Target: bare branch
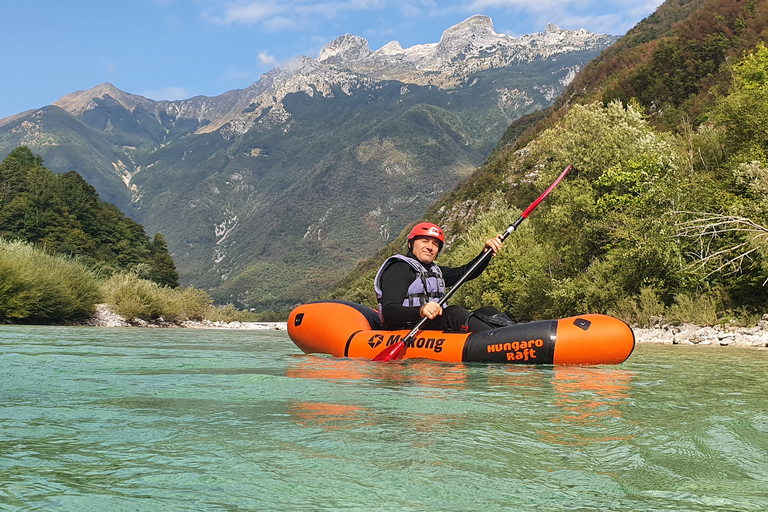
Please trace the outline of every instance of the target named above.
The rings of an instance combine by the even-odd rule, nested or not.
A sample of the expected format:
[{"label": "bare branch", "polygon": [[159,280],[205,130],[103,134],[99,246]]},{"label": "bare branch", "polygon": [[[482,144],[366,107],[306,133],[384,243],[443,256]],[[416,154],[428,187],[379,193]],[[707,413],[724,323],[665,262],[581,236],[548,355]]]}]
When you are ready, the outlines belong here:
[{"label": "bare branch", "polygon": [[[673,213],[680,215],[693,216],[690,220],[676,222],[677,232],[678,237],[699,238],[700,250],[696,253],[689,253],[688,256],[695,260],[686,269],[702,270],[707,267],[715,264],[715,269],[708,273],[706,277],[731,269],[727,274],[734,274],[742,271],[745,260],[752,260],[752,254],[759,251],[759,247],[747,248],[755,242],[768,240],[768,228],[757,223],[746,217],[700,212],[678,211]],[[747,239],[723,248],[713,249],[714,240],[730,234],[744,235]],[[768,283],[768,277],[763,284]]]}]

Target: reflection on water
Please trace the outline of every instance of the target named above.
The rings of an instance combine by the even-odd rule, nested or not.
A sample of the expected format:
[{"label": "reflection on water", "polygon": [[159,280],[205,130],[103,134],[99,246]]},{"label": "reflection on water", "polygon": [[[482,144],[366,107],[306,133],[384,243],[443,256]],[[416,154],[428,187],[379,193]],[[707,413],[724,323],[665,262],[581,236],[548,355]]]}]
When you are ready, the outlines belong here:
[{"label": "reflection on water", "polygon": [[[607,420],[621,418],[620,406],[627,403],[630,396],[633,372],[614,368],[576,367],[555,367],[544,370],[538,367],[513,366],[487,373],[486,385],[488,389],[502,388],[505,393],[527,395],[539,391],[542,386],[551,386],[554,391],[553,403],[559,412],[552,420],[550,428],[537,431],[544,441],[572,445],[605,441],[626,440],[632,436],[621,435],[596,437],[588,433],[597,431],[604,432]],[[446,365],[425,361],[409,362],[407,369],[397,365],[373,365],[368,362],[321,357],[306,357],[291,361],[286,373],[287,377],[331,381],[375,381],[387,386],[404,386],[420,388],[422,396],[436,400],[448,399],[447,389],[463,390],[468,388],[468,371],[465,365]],[[344,425],[356,426],[367,409],[356,405],[323,403],[293,402],[288,409],[308,425],[342,429]],[[431,417],[429,423],[444,423]],[[586,438],[578,433],[585,432]]]},{"label": "reflection on water", "polygon": [[616,510],[767,510],[768,475],[768,353],[751,350],[640,346],[625,364],[611,367],[531,367],[403,361],[380,363],[301,355],[282,332],[257,332],[5,327],[0,329],[0,474],[0,510]]},{"label": "reflection on water", "polygon": [[369,361],[350,359],[340,359],[314,355],[293,358],[289,363],[286,373],[287,377],[307,379],[319,379],[327,381],[359,381],[363,380],[374,381],[381,386],[396,386],[411,385],[423,388],[464,388],[467,382],[467,367],[463,364],[440,364],[430,361],[423,361],[415,360],[406,364],[402,362],[396,362],[386,365],[374,365]]},{"label": "reflection on water", "polygon": [[[630,397],[632,372],[620,369],[581,367],[555,367],[552,383],[555,392],[555,405],[563,412],[560,416],[553,419],[554,426],[553,430],[540,432],[544,441],[568,445],[576,445],[619,440],[626,441],[632,438],[620,421],[622,414],[620,406],[627,404]],[[613,434],[611,425],[620,426]]]}]

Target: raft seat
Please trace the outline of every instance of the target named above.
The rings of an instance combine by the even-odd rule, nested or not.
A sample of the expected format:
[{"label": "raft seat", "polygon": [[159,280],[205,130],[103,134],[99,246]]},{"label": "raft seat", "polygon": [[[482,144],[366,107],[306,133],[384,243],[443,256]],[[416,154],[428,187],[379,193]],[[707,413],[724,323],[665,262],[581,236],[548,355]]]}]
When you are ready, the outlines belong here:
[{"label": "raft seat", "polygon": [[353,308],[363,316],[370,326],[371,330],[383,330],[385,329],[382,324],[377,311],[369,307],[349,301],[337,300],[339,301],[327,301],[346,305]]}]

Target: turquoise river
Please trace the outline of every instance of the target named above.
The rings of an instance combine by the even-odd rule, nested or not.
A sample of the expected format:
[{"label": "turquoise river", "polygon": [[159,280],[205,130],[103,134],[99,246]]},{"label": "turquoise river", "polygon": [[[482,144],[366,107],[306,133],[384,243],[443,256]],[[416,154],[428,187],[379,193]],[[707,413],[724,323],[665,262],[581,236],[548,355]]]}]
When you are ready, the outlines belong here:
[{"label": "turquoise river", "polygon": [[444,364],[422,361],[380,363],[302,355],[283,331],[0,326],[0,510],[85,511],[768,511],[768,351],[741,348],[639,345],[624,365],[598,367],[528,367]]}]

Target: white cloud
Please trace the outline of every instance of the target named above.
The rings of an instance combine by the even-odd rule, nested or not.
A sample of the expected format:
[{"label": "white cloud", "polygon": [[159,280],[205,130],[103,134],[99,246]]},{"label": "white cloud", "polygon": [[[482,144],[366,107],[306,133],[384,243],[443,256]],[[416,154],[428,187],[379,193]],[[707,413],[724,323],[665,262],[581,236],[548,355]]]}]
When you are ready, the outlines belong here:
[{"label": "white cloud", "polygon": [[533,12],[555,12],[558,10],[563,10],[568,9],[570,5],[575,3],[583,5],[585,2],[578,0],[483,0],[475,0],[469,4],[465,10],[470,11],[476,11],[480,12],[487,9],[496,8]]},{"label": "white cloud", "polygon": [[189,91],[181,87],[172,86],[170,87],[145,91],[139,94],[145,97],[156,101],[167,100],[189,99],[192,95]]},{"label": "white cloud", "polygon": [[261,65],[266,66],[276,66],[280,63],[274,56],[270,55],[265,51],[263,51],[258,54],[258,60]]},{"label": "white cloud", "polygon": [[224,14],[222,22],[225,24],[231,24],[235,23],[250,24],[261,22],[285,11],[284,5],[268,3],[252,3],[244,6],[234,6],[227,9]]},{"label": "white cloud", "polygon": [[503,9],[513,11],[545,14],[551,19],[577,16],[588,17],[592,14],[612,15],[619,19],[627,19],[636,20],[638,15],[643,16],[654,12],[657,7],[662,4],[664,0],[615,0],[608,2],[596,0],[474,0],[464,5],[463,10],[470,12],[481,12],[493,9]]},{"label": "white cloud", "polygon": [[571,29],[585,28],[593,32],[618,35],[624,33],[635,25],[643,18],[653,13],[664,0],[614,0],[608,3],[596,0],[474,0],[463,8],[467,13],[488,13],[498,9],[520,13],[528,13],[535,16],[536,25],[543,27],[551,21],[561,27]]},{"label": "white cloud", "polygon": [[546,19],[543,17],[539,17],[539,23],[543,28],[550,20],[562,28],[573,29],[577,29],[584,28],[592,32],[613,35],[620,35],[625,33],[630,28],[636,24],[638,20],[627,20],[624,15],[614,14],[599,15],[595,16],[583,15],[578,15],[570,13],[564,13],[564,15],[555,19]]},{"label": "white cloud", "polygon": [[277,16],[264,21],[262,25],[265,30],[271,32],[278,32],[286,30],[300,30],[306,27],[306,23],[302,23],[301,21],[281,16]]},{"label": "white cloud", "polygon": [[422,9],[415,5],[408,3],[403,3],[398,7],[403,17],[408,18],[415,18],[422,15]]},{"label": "white cloud", "polygon": [[301,30],[311,23],[316,23],[318,18],[333,19],[350,12],[357,11],[370,11],[384,8],[388,2],[381,0],[346,0],[342,1],[332,0],[283,0],[279,2],[232,2],[222,9],[218,9],[216,4],[204,10],[203,17],[209,21],[217,24],[226,25],[241,24],[246,25],[261,24],[271,30],[289,29],[294,30]]},{"label": "white cloud", "polygon": [[[276,33],[283,32],[316,32],[321,29],[325,21],[352,17],[356,13],[368,16],[380,16],[383,21],[377,32],[393,28],[403,21],[416,22],[424,17],[435,18],[449,17],[453,19],[458,15],[487,14],[499,22],[506,17],[506,25],[522,26],[515,19],[533,21],[542,31],[549,21],[568,29],[584,28],[596,32],[615,34],[624,33],[641,19],[652,13],[664,0],[451,0],[253,0],[194,0],[200,5],[205,5],[203,17],[210,22],[225,26],[242,25],[257,25],[263,31]],[[511,28],[500,26],[499,29],[509,33]]]}]

